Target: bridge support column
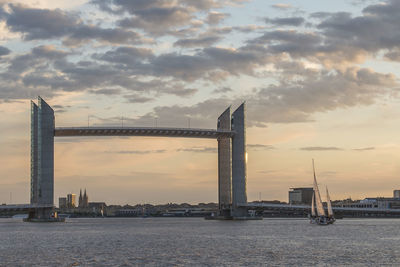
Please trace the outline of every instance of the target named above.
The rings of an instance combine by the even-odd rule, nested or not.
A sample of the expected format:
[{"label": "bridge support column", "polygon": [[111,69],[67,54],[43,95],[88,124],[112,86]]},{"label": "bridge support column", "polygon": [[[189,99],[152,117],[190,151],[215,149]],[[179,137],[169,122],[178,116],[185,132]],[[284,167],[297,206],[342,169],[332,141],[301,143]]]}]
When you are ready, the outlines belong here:
[{"label": "bridge support column", "polygon": [[38,104],[31,102],[31,204],[36,205],[45,204],[51,206],[44,208],[33,208],[29,210],[29,217],[24,221],[35,222],[49,222],[64,221],[61,219],[57,218],[57,214],[54,211],[54,130],[54,110],[40,97],[38,97]]},{"label": "bridge support column", "polygon": [[232,139],[232,208],[231,215],[235,218],[244,218],[248,217],[248,213],[246,207],[240,207],[240,204],[246,204],[247,202],[246,184],[247,174],[246,167],[247,163],[246,142],[245,119],[245,102],[236,109],[232,115],[232,123],[231,128],[235,133]]},{"label": "bridge support column", "polygon": [[[219,216],[228,217],[230,216],[231,206],[232,201],[231,200],[232,193],[231,182],[231,137],[220,137],[217,139],[218,143],[218,189],[219,211]],[[230,106],[222,113],[218,119],[217,128],[218,132],[220,130],[231,131],[231,121]]]},{"label": "bridge support column", "polygon": [[[53,109],[40,97],[38,97],[38,105],[32,102],[31,105],[31,204],[48,204],[53,205],[54,201],[54,134],[55,122]],[[51,209],[43,209],[34,213],[36,217],[42,218],[51,216]]]}]

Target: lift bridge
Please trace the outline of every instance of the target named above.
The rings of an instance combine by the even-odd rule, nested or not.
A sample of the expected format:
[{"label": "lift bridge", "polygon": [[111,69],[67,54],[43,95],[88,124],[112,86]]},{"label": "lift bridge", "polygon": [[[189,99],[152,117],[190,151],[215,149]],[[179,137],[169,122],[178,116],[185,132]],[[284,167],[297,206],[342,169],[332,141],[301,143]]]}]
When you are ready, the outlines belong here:
[{"label": "lift bridge", "polygon": [[[38,103],[31,102],[31,177],[30,204],[14,205],[0,205],[0,213],[11,211],[29,212],[29,217],[35,219],[45,219],[50,217],[54,209],[54,138],[82,136],[138,136],[196,138],[216,139],[218,143],[218,202],[219,206],[218,217],[228,219],[248,219],[248,209],[291,209],[308,210],[309,206],[301,206],[248,203],[246,187],[247,179],[245,108],[245,103],[241,104],[232,114],[229,106],[218,118],[216,129],[175,128],[167,127],[55,127],[55,121],[54,110],[39,96]],[[386,211],[375,209],[370,212],[390,212],[398,213],[398,211]],[[361,213],[367,209],[359,209]]]}]

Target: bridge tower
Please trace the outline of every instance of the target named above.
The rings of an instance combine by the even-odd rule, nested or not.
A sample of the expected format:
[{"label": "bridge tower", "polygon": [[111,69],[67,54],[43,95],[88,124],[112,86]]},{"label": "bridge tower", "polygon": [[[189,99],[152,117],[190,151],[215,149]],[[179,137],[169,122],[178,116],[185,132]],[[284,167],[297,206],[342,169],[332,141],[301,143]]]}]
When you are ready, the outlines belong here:
[{"label": "bridge tower", "polygon": [[247,176],[247,157],[246,148],[245,113],[245,103],[243,103],[233,112],[232,117],[231,129],[234,133],[232,140],[232,209],[231,216],[238,218],[244,218],[248,216],[246,208],[240,206],[240,204],[246,204],[247,202],[246,184]]},{"label": "bridge tower", "polygon": [[[217,137],[218,145],[218,184],[219,216],[227,217],[231,215],[232,194],[231,175],[231,137]],[[230,106],[219,116],[217,124],[217,130],[231,131],[231,115]]]},{"label": "bridge tower", "polygon": [[31,204],[49,204],[53,205],[54,200],[54,135],[55,121],[53,109],[40,97],[38,97],[38,105],[32,102],[31,103]]}]

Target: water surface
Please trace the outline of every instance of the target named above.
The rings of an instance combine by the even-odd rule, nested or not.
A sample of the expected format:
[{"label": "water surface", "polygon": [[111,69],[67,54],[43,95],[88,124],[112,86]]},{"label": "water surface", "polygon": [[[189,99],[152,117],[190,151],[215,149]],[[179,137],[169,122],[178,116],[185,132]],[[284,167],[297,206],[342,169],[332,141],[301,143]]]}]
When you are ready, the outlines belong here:
[{"label": "water surface", "polygon": [[24,223],[19,219],[0,219],[0,266],[170,266],[279,266],[283,265],[304,266],[320,265],[325,266],[368,266],[387,265],[400,266],[400,219],[350,219],[338,220],[334,225],[324,226],[310,225],[306,219],[265,219],[261,221],[210,221],[199,218],[78,218],[68,220],[64,223]]}]

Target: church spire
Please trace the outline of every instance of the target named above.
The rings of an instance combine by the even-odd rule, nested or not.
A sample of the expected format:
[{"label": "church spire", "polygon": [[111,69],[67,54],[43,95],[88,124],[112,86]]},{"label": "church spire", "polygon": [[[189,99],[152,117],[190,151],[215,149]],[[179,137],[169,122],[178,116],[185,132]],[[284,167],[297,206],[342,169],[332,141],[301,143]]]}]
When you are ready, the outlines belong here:
[{"label": "church spire", "polygon": [[83,206],[83,204],[82,191],[80,188],[79,202],[79,206],[78,207],[82,208]]},{"label": "church spire", "polygon": [[85,187],[83,198],[83,205],[85,208],[89,207],[88,202],[88,196],[86,190],[86,189]]}]

